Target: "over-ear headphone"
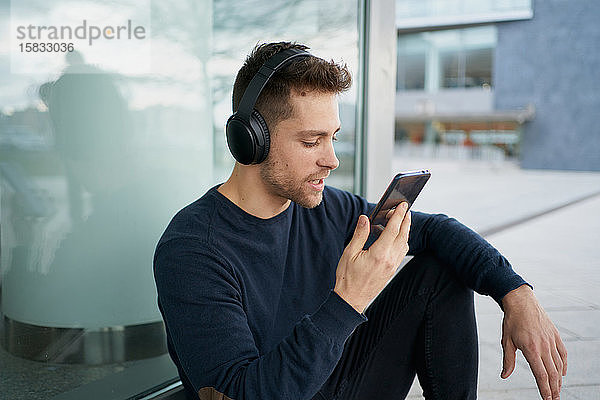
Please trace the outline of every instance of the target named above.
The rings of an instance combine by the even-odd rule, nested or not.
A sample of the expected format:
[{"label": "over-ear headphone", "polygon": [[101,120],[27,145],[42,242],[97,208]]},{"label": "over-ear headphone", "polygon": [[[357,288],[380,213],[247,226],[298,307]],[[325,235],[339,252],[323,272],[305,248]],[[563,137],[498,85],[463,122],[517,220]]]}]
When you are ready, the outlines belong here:
[{"label": "over-ear headphone", "polygon": [[268,127],[263,117],[254,107],[259,96],[269,80],[276,72],[284,67],[297,57],[307,57],[311,54],[301,49],[290,48],[274,54],[264,63],[250,82],[243,95],[237,110],[228,120],[226,126],[226,133],[228,146],[235,159],[242,164],[248,165],[261,163],[266,158],[270,148],[270,136]]}]

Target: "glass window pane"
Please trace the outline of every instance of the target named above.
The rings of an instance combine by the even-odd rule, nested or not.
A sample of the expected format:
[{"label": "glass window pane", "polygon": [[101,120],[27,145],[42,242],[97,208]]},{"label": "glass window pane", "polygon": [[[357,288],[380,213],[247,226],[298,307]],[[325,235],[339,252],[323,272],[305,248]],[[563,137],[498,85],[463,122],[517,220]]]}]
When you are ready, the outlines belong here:
[{"label": "glass window pane", "polygon": [[441,88],[489,87],[493,84],[492,80],[493,56],[496,43],[497,32],[495,26],[481,27],[428,32],[400,35],[398,39],[398,82],[397,87],[399,91],[413,89],[435,91]]},{"label": "glass window pane", "polygon": [[[13,70],[28,65],[11,63],[18,42],[3,35],[0,50],[0,290],[0,379],[3,393],[12,399],[44,399],[96,380],[166,357],[164,334],[152,274],[152,256],[156,242],[174,213],[226,178],[234,164],[224,141],[224,125],[231,112],[231,93],[234,77],[248,52],[259,42],[291,39],[309,45],[313,54],[346,62],[356,80],[358,64],[358,1],[322,1],[194,0],[109,2],[101,0],[57,1],[14,0],[22,14],[11,14],[10,2],[0,2],[0,25],[14,29],[19,25],[40,24],[72,27],[102,25],[105,35],[127,34],[128,19],[145,29],[147,42],[136,42],[139,48],[119,48],[117,39],[99,39],[90,46],[85,40],[75,41],[75,51],[43,54],[41,70],[25,72]],[[336,147],[341,164],[328,183],[352,191],[354,176],[356,86],[340,98],[341,131]],[[151,43],[151,52],[137,58],[145,43]]]},{"label": "glass window pane", "polygon": [[493,55],[493,49],[474,49],[474,50],[465,50],[465,87],[483,87],[484,85],[493,86],[492,77]]},{"label": "glass window pane", "polygon": [[444,88],[452,88],[463,87],[463,77],[461,67],[464,62],[464,56],[459,52],[443,52],[440,56],[440,68],[442,72],[442,79],[441,86]]},{"label": "glass window pane", "polygon": [[397,68],[397,90],[420,90],[424,89],[425,85],[426,54],[429,44],[421,35],[402,35],[398,41]]},{"label": "glass window pane", "polygon": [[399,56],[398,61],[398,67],[397,90],[415,90],[424,89],[425,81],[425,63],[426,59],[425,54],[407,54],[403,56]]},{"label": "glass window pane", "polygon": [[399,28],[452,25],[468,23],[487,22],[491,19],[503,20],[510,19],[524,19],[532,17],[532,0],[398,0],[396,10],[396,20]]}]

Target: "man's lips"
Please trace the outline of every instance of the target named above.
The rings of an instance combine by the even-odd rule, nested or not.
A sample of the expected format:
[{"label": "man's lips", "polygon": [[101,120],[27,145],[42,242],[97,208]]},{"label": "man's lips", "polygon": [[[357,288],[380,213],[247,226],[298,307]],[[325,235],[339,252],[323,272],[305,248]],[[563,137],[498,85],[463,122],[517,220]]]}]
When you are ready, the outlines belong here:
[{"label": "man's lips", "polygon": [[311,185],[313,188],[314,189],[318,191],[322,191],[324,187],[324,179],[327,177],[322,177],[324,178],[319,178],[311,180],[308,181],[309,185]]},{"label": "man's lips", "polygon": [[321,171],[321,173],[310,176],[309,176],[307,180],[309,185],[315,190],[319,191],[323,191],[324,189],[324,180],[329,177],[330,173],[330,171]]},{"label": "man's lips", "polygon": [[323,180],[327,178],[328,178],[329,174],[328,172],[326,175],[322,175],[310,176],[308,180],[309,182],[314,181],[318,181]]}]

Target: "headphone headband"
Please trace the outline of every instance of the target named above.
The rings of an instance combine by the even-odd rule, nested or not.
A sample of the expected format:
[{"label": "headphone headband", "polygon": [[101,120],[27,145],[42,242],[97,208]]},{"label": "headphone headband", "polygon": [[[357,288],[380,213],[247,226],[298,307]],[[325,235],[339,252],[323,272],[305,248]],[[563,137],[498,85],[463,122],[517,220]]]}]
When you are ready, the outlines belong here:
[{"label": "headphone headband", "polygon": [[235,159],[242,164],[257,164],[261,162],[267,157],[270,147],[270,136],[268,127],[265,120],[258,111],[254,109],[255,103],[269,80],[276,72],[284,67],[297,57],[307,57],[311,54],[301,49],[290,48],[279,52],[267,59],[251,80],[243,95],[237,110],[227,121],[226,132],[228,146]]},{"label": "headphone headband", "polygon": [[311,54],[303,50],[293,48],[289,48],[273,55],[263,64],[255,76],[251,80],[242,97],[236,115],[243,119],[248,119],[253,111],[257,99],[271,77],[279,70],[286,66],[294,59],[298,57],[307,57]]}]

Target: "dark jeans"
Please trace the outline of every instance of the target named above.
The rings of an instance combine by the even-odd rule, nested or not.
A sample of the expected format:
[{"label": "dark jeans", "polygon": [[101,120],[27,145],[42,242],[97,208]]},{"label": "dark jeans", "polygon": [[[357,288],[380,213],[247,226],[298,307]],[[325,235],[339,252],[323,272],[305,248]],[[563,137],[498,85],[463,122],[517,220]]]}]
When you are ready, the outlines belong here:
[{"label": "dark jeans", "polygon": [[473,292],[462,284],[449,270],[429,254],[420,254],[412,259],[394,278],[365,312],[369,320],[357,328],[347,341],[342,357],[331,375],[313,400],[373,400],[377,399],[394,400],[405,398],[417,373],[426,399],[477,399],[478,346],[473,297]]}]

